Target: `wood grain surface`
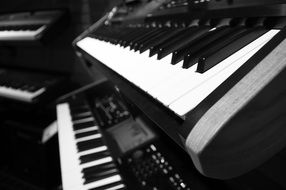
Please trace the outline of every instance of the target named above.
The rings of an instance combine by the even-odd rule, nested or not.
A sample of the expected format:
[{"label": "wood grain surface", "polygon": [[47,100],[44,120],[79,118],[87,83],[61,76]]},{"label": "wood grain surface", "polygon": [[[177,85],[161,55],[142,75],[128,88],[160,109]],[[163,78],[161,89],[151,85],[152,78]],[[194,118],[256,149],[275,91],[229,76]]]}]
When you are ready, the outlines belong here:
[{"label": "wood grain surface", "polygon": [[286,40],[284,40],[269,54],[234,86],[219,100],[210,108],[196,124],[187,137],[185,144],[186,148],[192,159],[197,169],[204,175],[215,178],[224,179],[235,177],[253,169],[261,164],[271,157],[286,145],[286,53]]}]

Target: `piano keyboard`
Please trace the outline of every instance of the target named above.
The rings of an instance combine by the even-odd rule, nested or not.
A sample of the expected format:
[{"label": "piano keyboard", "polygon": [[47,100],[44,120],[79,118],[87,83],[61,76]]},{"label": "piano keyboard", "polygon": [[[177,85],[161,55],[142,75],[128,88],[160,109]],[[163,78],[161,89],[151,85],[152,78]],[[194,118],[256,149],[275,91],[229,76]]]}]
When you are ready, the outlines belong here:
[{"label": "piano keyboard", "polygon": [[9,70],[2,70],[2,72],[0,72],[0,97],[4,97],[10,99],[16,100],[24,102],[31,103],[35,101],[35,99],[47,92],[47,90],[51,88],[53,86],[58,82],[60,82],[59,77],[55,77],[55,76],[42,73],[36,73],[23,71]]},{"label": "piano keyboard", "polygon": [[5,40],[14,41],[25,40],[23,41],[30,40],[36,40],[38,35],[45,30],[46,26],[44,25],[16,25],[14,26],[0,26],[0,40]]},{"label": "piano keyboard", "polygon": [[66,13],[62,10],[43,10],[39,11],[33,11],[21,12],[6,14],[0,14],[0,41],[6,41],[4,42],[11,41],[13,42],[18,41],[33,41],[38,40],[43,37],[43,33],[45,33],[54,23],[59,21]]},{"label": "piano keyboard", "polygon": [[62,182],[64,190],[118,190],[125,189],[126,187],[111,155],[106,145],[103,140],[100,130],[93,117],[90,109],[87,104],[69,103],[62,103],[57,105],[57,112],[59,135],[59,143],[61,159]]},{"label": "piano keyboard", "polygon": [[192,24],[188,27],[184,28],[157,28],[138,26],[123,27],[119,26],[104,26],[96,30],[88,36],[77,42],[77,46],[96,59],[141,89],[178,115],[183,116],[193,109],[213,91],[246,62],[279,32],[279,29],[267,29],[262,26],[249,27],[224,25],[220,24],[214,27],[193,25]]},{"label": "piano keyboard", "polygon": [[[46,91],[46,88],[45,87],[37,86],[29,84],[26,84],[22,82],[14,82],[5,80],[1,80],[0,83],[0,96],[25,102],[33,102],[34,99],[42,94]],[[0,77],[1,79],[1,75]]]},{"label": "piano keyboard", "polygon": [[[73,42],[79,56],[90,68],[90,74],[95,74],[99,70],[118,87],[128,102],[149,118],[178,144],[188,152],[197,170],[205,176],[221,179],[227,179],[239,176],[257,167],[277,153],[285,143],[280,135],[283,130],[284,119],[278,119],[283,117],[283,99],[281,95],[286,92],[283,84],[285,65],[284,56],[286,29],[285,2],[261,1],[251,2],[240,0],[230,3],[226,1],[197,1],[174,0],[163,2],[163,6],[145,12],[141,15],[132,14],[132,5],[125,4],[121,7],[131,10],[125,15],[121,14],[119,6],[90,27]],[[274,120],[270,129],[266,124]],[[251,130],[254,126],[259,135]],[[269,130],[271,130],[272,138],[269,138]],[[242,152],[245,157],[241,160]]]},{"label": "piano keyboard", "polygon": [[44,88],[28,87],[28,85],[17,89],[6,86],[8,85],[3,85],[3,83],[1,83],[0,90],[0,96],[25,102],[33,102],[34,99],[45,92],[46,89]]}]

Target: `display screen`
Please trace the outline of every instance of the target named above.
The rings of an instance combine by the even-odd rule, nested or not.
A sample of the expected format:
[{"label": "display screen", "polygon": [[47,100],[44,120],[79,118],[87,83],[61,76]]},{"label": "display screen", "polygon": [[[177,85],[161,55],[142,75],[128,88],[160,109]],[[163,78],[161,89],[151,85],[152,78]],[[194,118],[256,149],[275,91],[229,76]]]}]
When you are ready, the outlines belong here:
[{"label": "display screen", "polygon": [[139,119],[135,119],[137,120],[129,120],[118,125],[110,129],[109,131],[117,143],[122,153],[124,153],[137,147],[155,138],[156,134],[152,131],[150,129],[146,124]]}]

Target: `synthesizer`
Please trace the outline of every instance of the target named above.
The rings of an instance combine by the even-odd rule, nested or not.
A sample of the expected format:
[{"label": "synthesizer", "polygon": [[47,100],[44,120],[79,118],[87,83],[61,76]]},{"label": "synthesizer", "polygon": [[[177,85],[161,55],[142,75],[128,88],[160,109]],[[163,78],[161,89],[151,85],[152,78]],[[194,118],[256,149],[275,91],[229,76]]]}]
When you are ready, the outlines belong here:
[{"label": "synthesizer", "polygon": [[[189,154],[196,167],[202,174],[210,177],[224,179],[239,176],[259,166],[274,155],[285,146],[284,111],[285,101],[284,94],[286,90],[283,84],[285,77],[285,69],[286,23],[285,16],[286,4],[282,1],[216,1],[200,1],[175,0],[171,1],[157,1],[157,8],[147,9],[150,2],[142,6],[144,11],[129,8],[127,3],[114,9],[88,29],[73,42],[78,55],[86,64],[91,74],[99,71],[117,85],[127,99],[135,104],[146,116],[150,118]],[[139,16],[134,12],[122,15],[121,11],[115,12],[123,8],[140,12]]]},{"label": "synthesizer", "polygon": [[23,70],[7,69],[0,69],[0,97],[11,100],[14,100],[19,102],[30,103],[35,103],[39,101],[47,95],[55,96],[50,94],[52,93],[59,94],[56,92],[66,79],[66,77],[58,75],[32,71]]},{"label": "synthesizer", "polygon": [[[63,96],[58,100],[56,108],[57,114],[57,119],[62,181],[64,190],[83,190],[87,189],[106,190],[116,189],[161,190],[188,190],[193,189],[200,190],[223,189],[228,190],[239,189],[243,190],[250,189],[256,190],[266,188],[283,189],[285,184],[278,182],[269,176],[264,170],[259,169],[235,179],[227,180],[215,180],[202,176],[195,168],[187,153],[173,141],[148,118],[130,102],[123,97],[120,90],[113,84],[107,81],[99,81],[83,87]],[[279,167],[285,167],[285,163],[278,162]],[[272,172],[272,173],[284,176],[281,172]]]},{"label": "synthesizer", "polygon": [[60,29],[66,26],[67,16],[67,10],[43,10],[18,12],[8,13],[4,13],[0,14],[0,43],[30,42],[34,42],[42,40],[53,34]]},{"label": "synthesizer", "polygon": [[[59,100],[57,106],[57,117],[59,133],[59,144],[63,189],[69,190],[90,189],[149,189],[173,189],[190,190],[190,183],[187,177],[191,177],[194,180],[199,180],[195,183],[202,183],[200,177],[195,176],[196,172],[193,168],[189,171],[178,165],[183,164],[183,161],[179,161],[179,157],[172,153],[171,147],[158,140],[158,136],[141,118],[134,119],[125,101],[121,98],[116,89],[110,82],[105,82],[94,84],[90,86],[71,93],[67,96]],[[173,144],[174,148],[178,145]]]}]

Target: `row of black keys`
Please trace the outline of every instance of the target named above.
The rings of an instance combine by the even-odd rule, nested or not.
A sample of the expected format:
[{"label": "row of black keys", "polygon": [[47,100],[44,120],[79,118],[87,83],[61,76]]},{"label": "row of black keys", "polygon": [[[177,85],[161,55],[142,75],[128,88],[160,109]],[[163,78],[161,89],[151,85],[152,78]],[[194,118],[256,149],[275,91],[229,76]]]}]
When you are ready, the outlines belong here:
[{"label": "row of black keys", "polygon": [[118,44],[124,47],[130,47],[131,50],[139,51],[141,53],[147,50],[150,50],[150,56],[157,54],[157,58],[161,59],[172,53],[172,59],[171,64],[176,64],[183,60],[183,68],[188,68],[197,63],[198,63],[197,71],[203,73],[234,53],[261,36],[270,30],[261,25],[256,25],[252,27],[247,27],[243,24],[232,26],[228,24],[224,25],[218,25],[217,27],[204,25],[202,26],[191,26],[184,28],[166,28],[168,27],[158,28],[132,27],[104,26],[95,31],[92,35],[92,37],[114,44]]},{"label": "row of black keys", "polygon": [[[102,164],[85,168],[82,171],[85,180],[84,184],[86,184],[102,179],[106,178],[119,173],[118,169],[114,162],[110,162]],[[89,115],[79,116],[83,113],[90,112],[89,106],[85,103],[77,103],[75,104],[70,104],[70,107],[72,119],[74,121],[90,117],[93,115]],[[95,139],[77,142],[77,146],[78,152],[89,150],[95,148],[105,145],[102,138],[97,138]],[[104,158],[110,156],[110,152],[108,150],[94,153],[84,155],[79,157],[80,164],[84,164],[95,160]],[[95,126],[98,126],[94,120],[93,121],[89,121],[81,123],[73,124],[74,130],[78,130],[87,128]],[[88,136],[96,134],[100,134],[100,130],[94,130],[92,131],[75,134],[75,138],[77,139]],[[108,188],[108,185],[101,188]],[[116,185],[114,182],[110,186]],[[118,181],[118,186],[120,183]],[[99,187],[95,189],[100,189]]]},{"label": "row of black keys", "polygon": [[21,79],[12,79],[9,77],[4,76],[0,76],[0,86],[9,88],[21,90],[23,91],[34,92],[44,87],[45,87],[45,85],[37,83],[27,82],[29,81],[24,81]]},{"label": "row of black keys", "polygon": [[0,26],[0,31],[17,31],[24,30],[22,31],[27,30],[36,30],[43,26],[44,25],[36,24],[32,24],[28,25],[12,25]]}]

